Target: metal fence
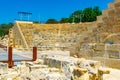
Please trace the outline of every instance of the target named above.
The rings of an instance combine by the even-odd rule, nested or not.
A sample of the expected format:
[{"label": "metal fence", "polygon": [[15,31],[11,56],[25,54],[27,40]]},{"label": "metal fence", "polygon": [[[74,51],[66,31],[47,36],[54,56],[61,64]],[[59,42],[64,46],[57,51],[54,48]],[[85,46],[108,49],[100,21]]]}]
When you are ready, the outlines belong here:
[{"label": "metal fence", "polygon": [[33,47],[30,51],[27,50],[26,52],[26,49],[21,49],[25,51],[18,50],[11,47],[6,48],[8,49],[1,48],[0,57],[0,62],[6,62],[10,65],[8,66],[11,67],[14,65],[14,62],[29,61],[35,61],[37,58],[37,47]]}]

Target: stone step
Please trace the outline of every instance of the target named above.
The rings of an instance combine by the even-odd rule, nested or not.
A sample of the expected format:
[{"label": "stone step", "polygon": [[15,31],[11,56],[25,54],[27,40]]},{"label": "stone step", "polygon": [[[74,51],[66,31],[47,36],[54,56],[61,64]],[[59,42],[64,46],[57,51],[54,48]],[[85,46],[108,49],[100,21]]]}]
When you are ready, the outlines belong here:
[{"label": "stone step", "polygon": [[115,2],[120,2],[120,0],[115,0]]},{"label": "stone step", "polygon": [[102,16],[107,16],[108,14],[108,10],[103,10],[102,12]]},{"label": "stone step", "polygon": [[114,16],[115,14],[115,10],[113,9],[108,9],[108,15],[110,16]]},{"label": "stone step", "polygon": [[118,7],[120,7],[120,0],[116,0],[114,3],[115,8]]},{"label": "stone step", "polygon": [[103,16],[97,16],[97,23],[102,23],[103,22],[102,17]]},{"label": "stone step", "polygon": [[103,26],[103,23],[97,23],[97,25],[98,27]]},{"label": "stone step", "polygon": [[114,6],[114,3],[109,3],[108,6],[109,10],[110,9],[116,8]]}]

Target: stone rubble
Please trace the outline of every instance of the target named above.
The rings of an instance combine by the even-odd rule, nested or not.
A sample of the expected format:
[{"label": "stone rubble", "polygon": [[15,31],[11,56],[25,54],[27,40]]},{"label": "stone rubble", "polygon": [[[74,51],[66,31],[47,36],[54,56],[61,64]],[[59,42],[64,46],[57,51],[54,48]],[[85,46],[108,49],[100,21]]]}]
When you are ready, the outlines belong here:
[{"label": "stone rubble", "polygon": [[0,63],[0,74],[3,74],[8,73],[8,64],[6,63]]},{"label": "stone rubble", "polygon": [[[42,68],[44,69],[39,69],[32,71],[28,74],[24,74],[20,77],[24,80],[28,80],[26,79],[35,80],[67,80],[65,79],[66,77],[62,74],[61,74],[57,68],[55,71],[55,68]],[[53,70],[52,71],[52,69],[53,69]]]},{"label": "stone rubble", "polygon": [[[101,78],[102,75],[105,74],[104,70],[99,70],[99,69],[101,65],[99,61],[87,60],[83,58],[66,57],[60,56],[54,56],[52,57],[46,57],[44,60],[46,65],[50,66],[51,67],[55,67],[60,69],[67,78],[68,79],[72,80],[70,79],[72,78],[74,80],[83,80],[81,79],[86,80],[98,80],[96,79]],[[99,75],[100,72],[97,72],[100,71],[104,73],[100,76]]]},{"label": "stone rubble", "polygon": [[[83,58],[66,57],[60,56],[47,57],[43,59],[45,60],[39,59],[34,62],[22,62],[16,66],[13,66],[15,67],[8,69],[10,68],[6,68],[9,70],[5,73],[1,73],[0,78],[0,80],[107,80],[106,77],[110,76],[108,75],[113,75],[113,71],[112,74],[109,69],[101,67],[101,65],[99,61],[87,60]],[[0,63],[5,65],[7,64],[5,63]],[[117,80],[116,78],[115,80]],[[3,69],[4,71],[4,68]]]}]

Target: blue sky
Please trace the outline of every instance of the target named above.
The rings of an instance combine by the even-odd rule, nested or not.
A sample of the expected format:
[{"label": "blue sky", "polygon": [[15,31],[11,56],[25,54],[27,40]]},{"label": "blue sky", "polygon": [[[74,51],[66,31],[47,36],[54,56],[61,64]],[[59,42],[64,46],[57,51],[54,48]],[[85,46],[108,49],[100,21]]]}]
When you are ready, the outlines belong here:
[{"label": "blue sky", "polygon": [[15,19],[19,19],[18,13],[16,13],[20,11],[27,12],[31,12],[32,14],[31,18],[29,19],[34,20],[36,20],[45,21],[50,18],[53,18],[59,20],[63,17],[69,17],[70,14],[76,10],[81,10],[87,7],[90,7],[99,6],[101,10],[103,10],[107,9],[108,2],[109,3],[115,1],[113,0],[0,0],[0,24],[3,23],[15,22],[14,21]]}]

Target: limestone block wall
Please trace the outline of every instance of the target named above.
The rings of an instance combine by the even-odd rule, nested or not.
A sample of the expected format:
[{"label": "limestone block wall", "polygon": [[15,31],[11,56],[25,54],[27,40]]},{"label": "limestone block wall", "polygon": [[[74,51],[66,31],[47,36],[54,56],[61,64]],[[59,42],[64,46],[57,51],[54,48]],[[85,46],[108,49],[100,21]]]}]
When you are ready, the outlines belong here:
[{"label": "limestone block wall", "polygon": [[27,43],[24,35],[22,34],[24,34],[21,29],[19,25],[19,23],[25,23],[23,22],[16,21],[13,28],[13,35],[14,47],[19,48],[28,48],[28,44]]},{"label": "limestone block wall", "polygon": [[[79,80],[85,79],[88,80],[92,80],[94,79],[90,79],[89,75],[95,75],[93,74],[97,75],[98,71],[98,70],[100,66],[101,65],[99,61],[86,60],[82,58],[67,57],[63,56],[65,57],[61,56],[63,57],[59,56],[56,56],[52,57],[47,57],[44,59],[45,63],[46,64],[50,67],[52,67],[59,68],[64,75],[65,73],[65,76],[69,79],[71,79],[71,75],[72,76],[74,80],[76,78],[74,77],[78,77],[80,78],[76,80]],[[79,69],[79,74],[78,72],[75,76],[74,71],[75,69]],[[87,71],[84,73],[87,73],[85,77],[83,79],[84,71],[85,70]]]},{"label": "limestone block wall", "polygon": [[20,28],[23,35],[28,46],[29,47],[33,47],[33,33],[34,27],[33,29],[32,23],[19,23]]},{"label": "limestone block wall", "polygon": [[[120,40],[119,42],[120,38],[119,40],[120,25],[120,1],[118,0],[116,0],[116,1],[109,4],[108,3],[108,8],[107,10],[103,10],[102,13],[102,15],[97,17],[96,26],[97,27],[93,29],[92,32],[88,33],[90,34],[84,35],[87,36],[82,39],[80,39],[78,43],[74,46],[73,47],[71,51],[71,55],[75,55],[75,54],[77,55],[81,53],[80,51],[81,47],[81,45],[85,43],[87,44],[91,43],[92,44],[97,43],[101,43],[103,44],[107,42],[107,43],[112,41],[113,44],[119,44]],[[95,50],[95,52],[101,52],[99,51],[104,52],[106,51],[103,49],[101,50]],[[116,35],[113,35],[114,34]]]}]

